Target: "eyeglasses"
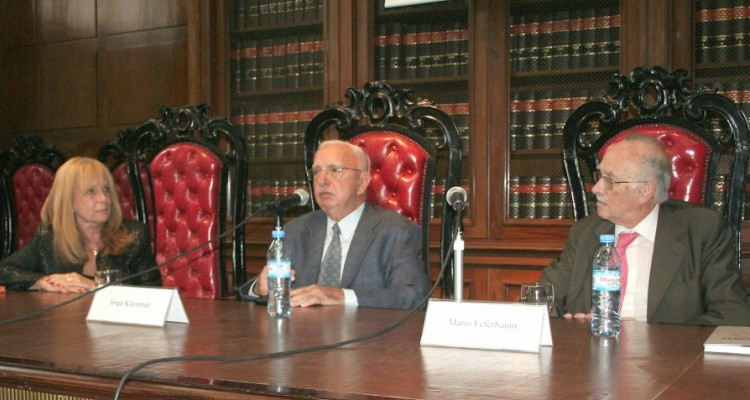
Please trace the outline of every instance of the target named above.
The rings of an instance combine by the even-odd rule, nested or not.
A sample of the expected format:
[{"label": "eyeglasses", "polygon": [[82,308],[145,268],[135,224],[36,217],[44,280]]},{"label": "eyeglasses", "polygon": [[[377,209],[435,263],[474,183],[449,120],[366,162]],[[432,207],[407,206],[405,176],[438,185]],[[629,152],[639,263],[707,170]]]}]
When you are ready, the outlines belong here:
[{"label": "eyeglasses", "polygon": [[326,168],[314,167],[308,170],[307,171],[307,175],[310,180],[314,180],[320,173],[325,172],[335,178],[339,178],[342,177],[345,171],[349,170],[361,172],[366,172],[360,169],[346,167],[335,165],[328,165]]},{"label": "eyeglasses", "polygon": [[608,190],[612,190],[614,185],[615,184],[638,183],[647,183],[647,181],[614,181],[610,178],[604,175],[599,171],[595,171],[593,174],[594,182],[595,184],[601,181],[603,182],[606,189]]}]

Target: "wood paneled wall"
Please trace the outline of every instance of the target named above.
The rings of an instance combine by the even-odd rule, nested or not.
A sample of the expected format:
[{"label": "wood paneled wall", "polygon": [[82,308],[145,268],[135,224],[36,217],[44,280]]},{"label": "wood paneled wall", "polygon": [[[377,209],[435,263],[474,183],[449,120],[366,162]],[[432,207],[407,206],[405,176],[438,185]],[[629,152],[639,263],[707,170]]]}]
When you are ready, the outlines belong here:
[{"label": "wood paneled wall", "polygon": [[136,126],[150,118],[156,117],[162,105],[176,106],[200,102],[211,103],[211,78],[210,63],[195,62],[202,50],[209,48],[203,31],[209,27],[210,2],[206,0],[5,0],[0,5],[0,13],[2,64],[0,119],[0,149],[7,147],[15,135],[38,134],[67,154],[96,156],[98,149],[120,129]]}]

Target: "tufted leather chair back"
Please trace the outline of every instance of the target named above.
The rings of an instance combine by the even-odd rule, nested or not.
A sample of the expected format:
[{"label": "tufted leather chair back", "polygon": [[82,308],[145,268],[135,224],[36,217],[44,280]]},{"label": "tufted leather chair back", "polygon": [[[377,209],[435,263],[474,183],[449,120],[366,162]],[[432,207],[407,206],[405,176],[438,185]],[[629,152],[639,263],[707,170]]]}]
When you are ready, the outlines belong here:
[{"label": "tufted leather chair back", "polygon": [[40,212],[50,190],[54,177],[54,171],[51,169],[41,164],[29,164],[21,167],[14,173],[12,179],[14,187],[18,238],[17,245],[17,249],[23,248],[32,238],[40,222]]},{"label": "tufted leather chair back", "polygon": [[[133,192],[138,217],[152,227],[156,262],[160,265],[163,286],[177,288],[181,296],[213,299],[225,297],[245,282],[244,227],[233,229],[234,224],[244,220],[245,190],[229,190],[244,187],[247,164],[245,139],[224,118],[213,116],[206,105],[176,108],[162,107],[162,118],[148,121],[135,130],[132,150],[128,155],[129,179],[137,182]],[[227,240],[232,240],[231,267],[227,262],[225,251]],[[147,179],[132,179],[145,174]]]},{"label": "tufted leather chair back", "polygon": [[190,297],[214,297],[219,291],[222,272],[216,267],[221,264],[215,242],[209,240],[217,236],[220,221],[219,190],[221,186],[222,160],[206,148],[192,143],[176,143],[163,149],[152,159],[148,165],[152,179],[155,227],[156,232],[154,240],[156,261],[160,264],[205,242],[210,242],[199,250],[178,258],[173,262],[165,265],[162,270],[163,285],[167,287],[177,287]]},{"label": "tufted leather chair back", "polygon": [[111,171],[114,179],[116,192],[118,200],[122,209],[123,217],[129,219],[136,220],[135,203],[133,193],[129,178],[127,164],[123,162],[118,165]]},{"label": "tufted leather chair back", "polygon": [[430,190],[431,184],[429,180],[430,159],[435,157],[429,151],[420,144],[406,136],[394,131],[377,130],[359,134],[348,141],[362,148],[370,158],[372,179],[368,188],[368,202],[399,213],[420,225],[424,223],[425,216],[422,211],[426,208],[426,200],[424,194]]},{"label": "tufted leather chair back", "polygon": [[46,146],[40,137],[32,136],[25,136],[14,139],[12,148],[0,155],[3,170],[1,195],[3,202],[3,257],[23,247],[32,239],[41,219],[40,212],[50,190],[56,169],[65,161],[66,157],[60,152],[51,147]]},{"label": "tufted leather chair back", "polygon": [[[305,167],[312,167],[314,154],[323,139],[335,137],[326,131],[334,125],[341,140],[346,140],[362,148],[370,158],[372,179],[368,189],[368,202],[398,212],[421,226],[423,233],[422,255],[425,271],[429,273],[430,261],[430,226],[437,226],[439,232],[441,261],[449,252],[455,223],[452,212],[442,199],[444,193],[433,193],[434,187],[449,188],[459,185],[461,153],[457,127],[449,115],[426,99],[413,100],[410,90],[396,90],[388,82],[369,82],[361,90],[350,88],[345,95],[350,99],[346,107],[341,102],[330,105],[312,119],[305,132]],[[443,296],[450,297],[453,291],[453,271],[450,267],[443,278]],[[439,158],[442,168],[437,168]],[[314,186],[309,182],[311,193]]]},{"label": "tufted leather chair back", "polygon": [[610,146],[635,133],[656,138],[662,143],[672,164],[672,178],[668,192],[669,198],[701,204],[721,212],[733,230],[738,268],[740,264],[740,239],[745,176],[748,162],[748,144],[750,133],[747,118],[739,106],[726,97],[706,88],[690,89],[686,70],[677,70],[670,73],[659,67],[635,68],[629,75],[615,74],[610,84],[611,92],[607,97],[592,99],[575,110],[566,122],[563,134],[563,160],[573,203],[573,218],[579,219],[588,215],[593,198],[589,192],[592,185],[592,172],[598,168],[599,162]]}]

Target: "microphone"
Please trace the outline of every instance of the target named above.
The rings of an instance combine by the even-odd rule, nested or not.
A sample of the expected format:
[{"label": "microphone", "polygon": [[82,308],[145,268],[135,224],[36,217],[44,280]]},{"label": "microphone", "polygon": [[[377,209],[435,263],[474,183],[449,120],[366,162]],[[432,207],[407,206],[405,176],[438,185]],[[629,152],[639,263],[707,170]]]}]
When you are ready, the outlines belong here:
[{"label": "microphone", "polygon": [[467,201],[467,195],[466,191],[462,188],[458,186],[454,186],[447,191],[446,196],[446,201],[457,211],[461,212],[464,208]]},{"label": "microphone", "polygon": [[295,189],[294,194],[280,198],[272,204],[270,206],[278,211],[279,210],[285,210],[286,208],[299,205],[299,206],[303,206],[307,204],[310,199],[310,194],[303,188]]}]

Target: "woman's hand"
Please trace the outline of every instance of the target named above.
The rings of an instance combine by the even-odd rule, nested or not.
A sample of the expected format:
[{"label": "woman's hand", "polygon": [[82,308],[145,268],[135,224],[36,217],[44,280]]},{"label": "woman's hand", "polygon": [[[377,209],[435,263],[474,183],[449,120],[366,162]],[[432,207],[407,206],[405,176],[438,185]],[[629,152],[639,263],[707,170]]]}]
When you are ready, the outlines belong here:
[{"label": "woman's hand", "polygon": [[94,288],[94,282],[80,274],[73,272],[72,273],[60,274],[50,274],[38,280],[30,289],[64,293],[81,293],[86,292]]}]

